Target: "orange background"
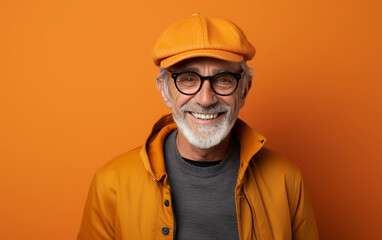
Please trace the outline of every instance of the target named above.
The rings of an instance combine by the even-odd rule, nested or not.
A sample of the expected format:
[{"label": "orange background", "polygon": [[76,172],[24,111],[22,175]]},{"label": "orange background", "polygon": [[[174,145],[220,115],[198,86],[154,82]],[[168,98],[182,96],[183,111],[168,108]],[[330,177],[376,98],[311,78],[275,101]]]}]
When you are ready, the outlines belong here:
[{"label": "orange background", "polygon": [[113,157],[143,143],[153,124],[161,115],[170,112],[164,106],[155,86],[155,78],[158,70],[151,61],[150,51],[161,31],[172,22],[196,12],[225,17],[240,25],[257,49],[257,56],[248,64],[256,69],[254,84],[240,117],[268,138],[267,146],[289,157],[301,168],[313,202],[321,239],[382,239],[381,225],[382,209],[382,179],[381,175],[382,121],[381,8],[380,1],[319,0],[221,1],[177,1],[173,0],[153,1],[16,1],[1,0],[0,5],[0,211],[0,239],[75,239],[78,230],[90,181],[96,169]]}]

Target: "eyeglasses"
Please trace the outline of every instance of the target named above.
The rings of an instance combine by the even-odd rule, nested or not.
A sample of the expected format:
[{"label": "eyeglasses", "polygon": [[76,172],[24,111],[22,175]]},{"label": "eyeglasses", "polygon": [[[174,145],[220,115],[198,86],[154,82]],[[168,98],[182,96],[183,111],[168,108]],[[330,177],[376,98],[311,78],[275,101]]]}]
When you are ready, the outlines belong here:
[{"label": "eyeglasses", "polygon": [[167,70],[170,74],[174,81],[175,85],[179,92],[185,95],[193,95],[197,93],[201,88],[203,84],[204,80],[209,80],[212,88],[213,92],[221,96],[227,96],[233,94],[237,88],[239,80],[242,78],[242,73],[223,72],[216,74],[212,76],[202,76],[195,72],[177,72],[173,73]]}]

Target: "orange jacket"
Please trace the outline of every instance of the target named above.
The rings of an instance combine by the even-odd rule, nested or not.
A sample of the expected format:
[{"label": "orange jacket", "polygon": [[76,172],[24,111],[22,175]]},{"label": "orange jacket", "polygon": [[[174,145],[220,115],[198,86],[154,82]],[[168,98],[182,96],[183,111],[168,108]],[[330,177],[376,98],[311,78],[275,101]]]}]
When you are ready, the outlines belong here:
[{"label": "orange jacket", "polygon": [[[122,240],[130,239],[134,240],[173,239],[174,227],[174,219],[171,202],[170,187],[165,169],[163,154],[163,144],[167,135],[177,127],[171,116],[167,115],[157,122],[148,140],[144,146],[133,150],[111,161],[98,170],[91,184],[89,193],[84,210],[82,222],[77,240],[107,240],[111,239]],[[232,131],[240,142],[241,150],[240,166],[235,194],[239,235],[241,240],[293,240],[313,240],[318,239],[318,234],[311,204],[303,183],[299,169],[284,157],[263,147],[265,138],[238,119]]]}]

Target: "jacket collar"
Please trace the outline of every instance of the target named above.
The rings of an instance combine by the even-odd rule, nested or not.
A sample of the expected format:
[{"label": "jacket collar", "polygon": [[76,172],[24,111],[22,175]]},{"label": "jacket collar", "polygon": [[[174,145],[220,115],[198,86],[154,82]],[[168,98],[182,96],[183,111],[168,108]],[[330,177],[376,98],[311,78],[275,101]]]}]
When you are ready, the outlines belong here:
[{"label": "jacket collar", "polygon": [[[154,126],[145,144],[141,149],[140,154],[145,168],[152,176],[154,180],[159,181],[163,180],[166,175],[163,153],[163,144],[168,134],[177,128],[177,126],[173,119],[171,113],[162,117]],[[242,181],[245,172],[251,159],[263,146],[266,140],[263,136],[255,131],[238,118],[232,130],[232,132],[240,142],[240,167],[238,175],[238,183]]]},{"label": "jacket collar", "polygon": [[245,172],[250,162],[253,157],[263,146],[266,140],[266,138],[254,130],[241,120],[238,118],[233,128],[232,132],[240,142],[240,166],[238,174],[238,178],[237,182],[238,184],[242,182]]}]

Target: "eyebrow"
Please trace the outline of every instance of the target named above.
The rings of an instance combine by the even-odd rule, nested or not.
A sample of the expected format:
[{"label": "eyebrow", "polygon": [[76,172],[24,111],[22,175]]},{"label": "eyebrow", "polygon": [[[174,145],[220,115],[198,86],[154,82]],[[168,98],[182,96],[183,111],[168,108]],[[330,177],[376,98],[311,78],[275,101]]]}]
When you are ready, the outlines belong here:
[{"label": "eyebrow", "polygon": [[[199,74],[200,74],[199,70],[196,68],[187,68],[183,69],[179,71],[176,72],[195,72]],[[215,75],[221,73],[228,73],[226,72],[232,73],[236,73],[234,72],[233,72],[227,69],[219,69],[212,74],[213,75]]]},{"label": "eyebrow", "polygon": [[213,74],[216,75],[214,74],[224,73],[228,73],[226,72],[232,73],[236,73],[234,71],[230,71],[226,69],[220,69]]},{"label": "eyebrow", "polygon": [[196,68],[186,68],[182,69],[179,71],[177,72],[194,72],[199,73],[198,69]]}]

